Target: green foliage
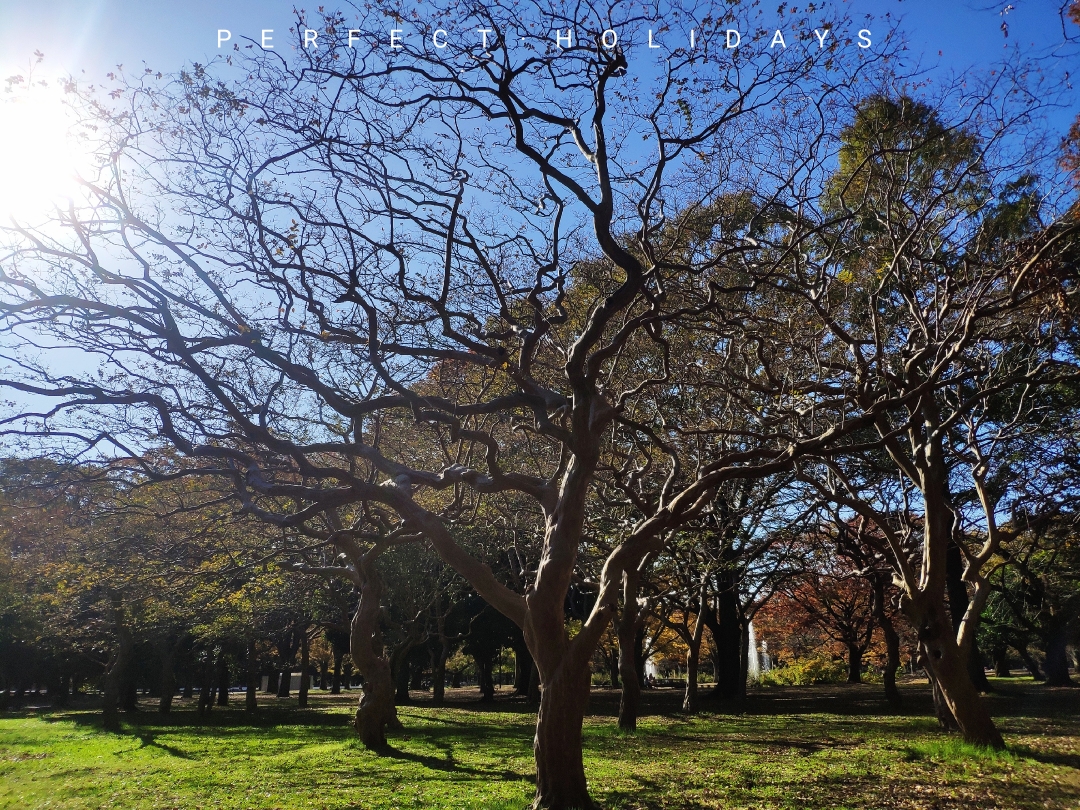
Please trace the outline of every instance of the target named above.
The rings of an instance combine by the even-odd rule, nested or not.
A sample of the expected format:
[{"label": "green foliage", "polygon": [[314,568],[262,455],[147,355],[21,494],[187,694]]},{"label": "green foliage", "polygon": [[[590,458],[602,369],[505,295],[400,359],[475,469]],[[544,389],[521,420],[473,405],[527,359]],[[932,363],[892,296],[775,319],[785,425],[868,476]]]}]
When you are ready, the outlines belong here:
[{"label": "green foliage", "polygon": [[824,654],[819,654],[808,658],[797,659],[773,668],[762,674],[761,683],[765,685],[800,686],[843,682],[849,673],[846,663]]}]

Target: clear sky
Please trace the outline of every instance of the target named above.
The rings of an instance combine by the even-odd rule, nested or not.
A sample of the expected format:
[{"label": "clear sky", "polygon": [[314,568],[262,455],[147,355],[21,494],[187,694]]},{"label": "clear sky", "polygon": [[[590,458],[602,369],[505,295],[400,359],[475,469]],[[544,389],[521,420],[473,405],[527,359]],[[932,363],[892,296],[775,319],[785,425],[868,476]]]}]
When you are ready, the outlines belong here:
[{"label": "clear sky", "polygon": [[[46,54],[45,68],[49,74],[68,72],[96,80],[119,64],[138,68],[144,60],[151,68],[168,72],[187,62],[206,61],[217,52],[217,29],[230,29],[235,40],[242,36],[257,37],[263,28],[275,29],[275,45],[286,46],[286,35],[293,22],[293,3],[285,0],[97,0],[0,0],[0,76],[23,71],[35,49]],[[885,0],[847,0],[841,4],[857,19],[866,13],[900,16],[915,51],[952,70],[984,65],[1000,59],[1007,46],[1046,50],[1063,39],[1058,0]],[[1080,58],[1074,48],[1068,58],[1076,58],[1076,73],[1080,73]],[[334,5],[332,0],[314,0],[309,6]],[[1008,38],[1001,29],[1002,21],[1009,26]]]}]

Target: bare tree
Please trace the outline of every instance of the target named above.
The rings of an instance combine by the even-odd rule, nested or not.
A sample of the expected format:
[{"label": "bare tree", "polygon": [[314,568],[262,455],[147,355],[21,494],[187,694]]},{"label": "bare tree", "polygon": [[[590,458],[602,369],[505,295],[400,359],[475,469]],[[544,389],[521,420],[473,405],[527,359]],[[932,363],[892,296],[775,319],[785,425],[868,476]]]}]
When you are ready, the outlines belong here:
[{"label": "bare tree", "polygon": [[[395,718],[376,622],[381,587],[374,561],[395,544],[425,541],[490,604],[521,627],[543,687],[535,739],[538,807],[592,807],[580,754],[591,655],[616,611],[622,579],[662,546],[667,533],[700,514],[724,480],[777,473],[877,417],[873,411],[829,424],[803,398],[840,396],[812,350],[794,368],[782,335],[791,313],[761,310],[760,286],[807,285],[799,249],[821,226],[821,197],[839,129],[889,48],[864,51],[852,42],[853,24],[823,11],[784,14],[784,25],[807,33],[799,46],[770,49],[753,9],[720,21],[694,4],[637,9],[578,4],[571,17],[561,4],[447,3],[429,9],[477,36],[443,41],[431,22],[418,21],[390,44],[386,21],[412,19],[405,8],[379,3],[300,24],[319,26],[319,46],[301,48],[292,64],[273,53],[235,51],[225,65],[195,66],[169,81],[147,76],[123,81],[91,109],[110,136],[100,178],[85,181],[86,202],[57,211],[51,224],[7,227],[11,247],[0,258],[0,326],[12,347],[2,384],[22,397],[6,431],[49,440],[59,451],[140,457],[145,447],[167,442],[192,461],[187,473],[227,476],[247,512],[342,552],[362,595],[352,626],[352,655],[365,677],[364,740],[378,746]],[[593,483],[610,429],[633,419],[635,400],[674,385],[672,346],[721,357],[730,384],[778,404],[689,469],[676,452],[664,453],[670,474],[602,567],[594,607],[572,638],[564,616]],[[544,539],[535,572],[519,593],[458,542],[454,522],[487,497],[510,492],[529,502]],[[673,252],[659,234],[675,214],[712,216],[709,250]],[[731,54],[721,46],[728,26],[759,34]],[[716,202],[742,195],[750,201],[737,216]],[[677,357],[679,377],[699,355]],[[636,365],[646,345],[659,362]],[[696,386],[711,372],[688,375],[685,385]],[[814,26],[833,32],[819,48]],[[704,338],[675,340],[686,329]]]}]

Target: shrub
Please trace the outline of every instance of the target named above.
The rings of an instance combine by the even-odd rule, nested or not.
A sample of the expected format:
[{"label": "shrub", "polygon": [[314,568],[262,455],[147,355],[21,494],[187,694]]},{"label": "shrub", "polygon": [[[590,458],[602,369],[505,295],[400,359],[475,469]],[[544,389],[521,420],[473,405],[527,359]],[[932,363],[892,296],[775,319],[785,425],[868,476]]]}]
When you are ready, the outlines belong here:
[{"label": "shrub", "polygon": [[841,660],[835,660],[825,655],[817,655],[809,658],[796,659],[781,666],[777,666],[762,674],[761,683],[765,685],[791,685],[800,686],[816,684],[841,682],[846,680],[848,672],[846,663]]}]

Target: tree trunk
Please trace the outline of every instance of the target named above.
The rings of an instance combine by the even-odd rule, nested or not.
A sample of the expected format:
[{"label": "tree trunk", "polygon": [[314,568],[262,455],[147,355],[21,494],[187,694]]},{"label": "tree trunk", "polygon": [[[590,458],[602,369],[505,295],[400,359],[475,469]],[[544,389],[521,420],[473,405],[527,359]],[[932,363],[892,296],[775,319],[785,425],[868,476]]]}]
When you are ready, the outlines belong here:
[{"label": "tree trunk", "polygon": [[946,701],[943,693],[937,681],[931,673],[927,669],[927,673],[932,689],[932,695],[935,714],[940,726],[943,730],[952,732],[960,730],[958,725]]},{"label": "tree trunk", "polygon": [[687,674],[682,710],[686,713],[696,713],[698,706],[698,670],[701,640],[699,635],[697,639],[689,639],[686,657]]},{"label": "tree trunk", "polygon": [[60,708],[66,707],[69,702],[71,677],[67,672],[61,672],[57,680],[55,692],[50,688],[50,698],[53,706]]},{"label": "tree trunk", "polygon": [[304,628],[301,635],[301,675],[298,696],[298,707],[305,708],[308,704],[308,694],[310,686],[310,646],[306,628]]},{"label": "tree trunk", "polygon": [[[964,566],[962,552],[953,539],[949,540],[946,556],[946,587],[950,612],[954,634],[958,631],[969,605],[969,596],[966,585],[963,580]],[[976,626],[971,629],[972,641],[965,663],[972,684],[979,692],[990,692],[992,688],[986,676],[981,653],[974,637],[977,627],[977,619]]]},{"label": "tree trunk", "polygon": [[490,702],[494,701],[495,693],[495,689],[493,677],[493,663],[490,658],[479,656],[474,656],[474,661],[477,669],[478,677],[478,687],[481,693],[481,702]]},{"label": "tree trunk", "polygon": [[847,644],[848,662],[848,674],[847,683],[852,684],[861,683],[862,663],[862,650],[857,645],[851,644]]},{"label": "tree trunk", "polygon": [[325,692],[328,687],[328,662],[324,659],[320,661],[319,670],[319,689]]},{"label": "tree trunk", "polygon": [[450,651],[450,641],[444,637],[441,641],[440,646],[433,651],[432,680],[432,692],[434,705],[439,706],[443,705],[445,698],[446,664]]},{"label": "tree trunk", "polygon": [[991,651],[992,658],[994,663],[994,672],[996,677],[1011,677],[1011,673],[1009,665],[1009,657],[1008,646],[1001,644],[994,647]]},{"label": "tree trunk", "polygon": [[258,707],[257,696],[260,678],[260,669],[254,640],[250,639],[247,644],[246,657],[246,683],[245,710],[250,713],[256,711]]},{"label": "tree trunk", "polygon": [[619,671],[621,682],[621,693],[618,720],[619,729],[634,733],[640,705],[641,679],[638,667],[638,632],[639,628],[638,613],[638,597],[640,576],[637,570],[625,571],[623,578],[623,604],[617,628],[619,652]]},{"label": "tree trunk", "polygon": [[1045,680],[1043,673],[1041,671],[1038,663],[1031,654],[1026,645],[1016,644],[1015,648],[1029,673],[1035,682]]},{"label": "tree trunk", "polygon": [[403,660],[399,660],[396,669],[394,666],[394,658],[392,655],[391,660],[391,669],[393,673],[396,687],[395,691],[394,700],[397,705],[408,705],[411,701],[409,687],[409,682],[410,672],[407,657]]},{"label": "tree trunk", "polygon": [[363,695],[356,713],[355,726],[363,744],[370,749],[379,749],[386,746],[386,729],[400,726],[396,713],[394,701],[394,692],[389,662],[381,657],[365,667],[364,676]]},{"label": "tree trunk", "polygon": [[130,665],[134,643],[132,635],[125,622],[124,609],[119,597],[114,596],[112,600],[113,604],[114,624],[117,637],[116,649],[104,676],[102,714],[104,728],[115,731],[120,729],[119,713],[123,675]]},{"label": "tree trunk", "polygon": [[218,682],[217,691],[217,705],[222,706],[228,705],[229,695],[229,689],[231,685],[231,674],[229,669],[227,656],[224,651],[218,654],[217,667]]},{"label": "tree trunk", "polygon": [[1046,685],[1051,686],[1070,686],[1074,685],[1069,673],[1069,663],[1067,654],[1068,632],[1068,623],[1064,621],[1052,621],[1048,628],[1048,632],[1045,642],[1045,658],[1044,667],[1046,675]]},{"label": "tree trunk", "polygon": [[331,694],[340,694],[341,688],[342,660],[343,654],[335,649],[334,652],[334,663],[331,686]]},{"label": "tree trunk", "polygon": [[943,610],[931,608],[920,624],[920,636],[925,647],[927,667],[940,691],[944,704],[948,707],[966,742],[998,749],[1004,748],[1004,742],[992,720],[986,705],[970,678],[966,659],[952,635],[952,628]]},{"label": "tree trunk", "polygon": [[746,667],[744,649],[747,645],[738,601],[737,580],[733,573],[723,573],[720,578],[722,588],[716,599],[716,610],[706,611],[706,623],[712,634],[714,643],[713,658],[715,684],[709,695],[725,700],[741,700],[745,695]]},{"label": "tree trunk", "polygon": [[212,710],[214,698],[214,669],[213,658],[208,651],[200,669],[201,681],[197,712],[200,715],[208,715]]},{"label": "tree trunk", "polygon": [[886,648],[886,660],[883,676],[883,684],[886,700],[891,708],[898,711],[902,706],[902,699],[896,684],[896,672],[901,667],[900,648],[900,640],[894,624],[886,609],[886,574],[878,573],[871,578],[873,599],[872,604],[874,618],[882,631]]},{"label": "tree trunk", "polygon": [[276,694],[278,690],[280,675],[277,669],[275,668],[268,674],[266,690],[264,691],[268,694]]},{"label": "tree trunk", "polygon": [[175,660],[176,646],[168,641],[164,641],[159,648],[159,653],[161,660],[161,678],[158,711],[162,714],[170,714],[172,703],[176,691]]},{"label": "tree trunk", "polygon": [[276,696],[280,698],[286,698],[290,696],[291,691],[292,664],[282,667],[278,682],[278,686]]},{"label": "tree trunk", "polygon": [[621,684],[619,674],[619,658],[617,645],[608,649],[606,654],[611,682],[611,687],[615,689],[621,689]]},{"label": "tree trunk", "polygon": [[587,662],[567,671],[571,662],[567,661],[557,671],[550,683],[543,684],[534,740],[534,751],[537,770],[536,795],[533,808],[548,810],[592,810],[596,807],[588,793],[582,754],[582,726],[589,695],[589,670]]},{"label": "tree trunk", "polygon": [[535,667],[535,663],[522,639],[520,644],[514,647],[515,662],[514,691],[515,695],[528,696],[532,672]]},{"label": "tree trunk", "polygon": [[354,562],[359,578],[360,601],[351,622],[350,635],[351,658],[363,677],[363,695],[356,713],[354,725],[364,745],[372,750],[386,747],[386,728],[400,728],[395,706],[392,674],[390,663],[384,654],[379,623],[383,585],[374,564],[381,548],[377,546]]}]

